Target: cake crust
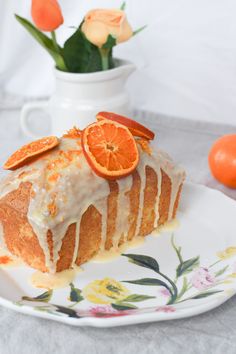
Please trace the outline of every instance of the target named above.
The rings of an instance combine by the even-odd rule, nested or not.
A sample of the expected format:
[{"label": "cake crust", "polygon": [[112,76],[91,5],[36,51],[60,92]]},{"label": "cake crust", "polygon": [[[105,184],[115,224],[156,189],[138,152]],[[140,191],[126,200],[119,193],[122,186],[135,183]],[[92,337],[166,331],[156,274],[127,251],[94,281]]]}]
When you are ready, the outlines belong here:
[{"label": "cake crust", "polygon": [[[177,170],[167,155],[160,155],[161,159],[156,160],[140,149],[141,159],[139,167],[129,176],[119,181],[107,181],[95,176],[87,167],[85,162],[81,156],[79,140],[72,143],[66,143],[64,150],[58,150],[52,154],[48,154],[43,161],[39,160],[19,171],[3,184],[3,191],[0,196],[0,220],[3,232],[2,239],[7,249],[13,254],[19,257],[30,266],[43,272],[59,272],[71,268],[74,264],[80,265],[88,261],[101,250],[119,246],[137,236],[146,236],[159,226],[175,217],[179,202],[184,175],[183,170]],[[82,198],[87,198],[85,193],[72,184],[81,178],[77,171],[85,166],[83,178],[89,180],[91,191],[88,190],[89,198],[84,205]],[[59,208],[62,199],[66,206],[68,194],[73,200],[71,212],[75,211],[75,215],[67,220],[70,210],[67,205],[68,211]],[[65,179],[69,189],[63,198],[60,187],[65,185]],[[39,227],[45,234],[45,244],[43,244],[38,233]],[[45,179],[31,178],[36,174],[43,175]],[[45,214],[45,206],[49,206],[49,215]],[[87,206],[84,208],[78,207],[76,203]],[[79,190],[80,195],[76,198],[75,191]],[[42,193],[42,197],[37,200],[38,193]],[[73,179],[67,181],[69,176],[74,175]],[[54,264],[54,268],[49,268],[49,263]],[[60,238],[56,234],[55,230],[59,230]],[[55,252],[55,242],[57,245],[58,253]],[[59,180],[54,178],[56,174],[60,176]],[[96,192],[98,188],[102,189],[101,193]],[[48,197],[46,202],[43,196]],[[59,227],[63,224],[62,231]],[[47,222],[46,227],[43,222]]]}]

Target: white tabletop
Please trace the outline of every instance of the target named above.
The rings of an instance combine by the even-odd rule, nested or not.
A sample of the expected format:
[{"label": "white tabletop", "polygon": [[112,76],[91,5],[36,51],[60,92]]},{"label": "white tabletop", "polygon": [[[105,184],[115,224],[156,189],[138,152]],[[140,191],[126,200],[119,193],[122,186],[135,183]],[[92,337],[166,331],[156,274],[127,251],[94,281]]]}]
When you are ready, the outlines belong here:
[{"label": "white tabletop", "polygon": [[[236,298],[234,297],[226,303],[208,313],[193,318],[171,321],[143,324],[124,327],[104,329],[90,328],[76,328],[46,320],[23,315],[4,308],[0,307],[0,353],[5,354],[69,353],[123,353],[169,353],[202,353],[220,353],[236,353],[236,318],[235,314],[236,308]],[[219,189],[236,200],[236,190],[227,189],[214,181],[209,172],[207,162],[207,154],[212,143],[218,136],[229,133],[236,133],[236,127],[206,123],[198,121],[190,121],[178,118],[161,116],[155,113],[141,112],[136,112],[136,118],[145,123],[156,132],[158,146],[170,153],[173,158],[184,166],[190,179],[195,182],[204,184],[210,187]],[[19,108],[7,107],[0,109],[0,142],[1,146],[0,163],[1,165],[9,154],[28,140],[21,134],[19,126]]]}]

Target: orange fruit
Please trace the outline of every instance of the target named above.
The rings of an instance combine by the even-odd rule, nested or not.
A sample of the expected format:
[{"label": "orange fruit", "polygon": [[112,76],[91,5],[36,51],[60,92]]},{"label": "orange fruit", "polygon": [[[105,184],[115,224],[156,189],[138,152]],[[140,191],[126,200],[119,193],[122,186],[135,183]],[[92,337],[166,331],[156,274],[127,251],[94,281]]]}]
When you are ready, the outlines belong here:
[{"label": "orange fruit", "polygon": [[119,123],[127,127],[131,132],[134,136],[136,136],[150,140],[154,140],[155,134],[150,130],[138,122],[126,117],[110,112],[100,112],[96,115],[96,119],[99,121],[104,119],[108,119]]},{"label": "orange fruit", "polygon": [[213,145],[209,153],[208,160],[211,172],[216,179],[223,184],[231,188],[236,188],[236,133],[231,135],[227,135],[223,136],[216,141]]},{"label": "orange fruit", "polygon": [[4,165],[3,168],[7,170],[14,170],[30,162],[35,157],[41,154],[50,150],[59,145],[59,140],[57,137],[53,136],[48,136],[50,137],[45,137],[38,140],[32,142],[23,146],[11,155]]},{"label": "orange fruit", "polygon": [[89,164],[96,174],[107,179],[119,179],[132,173],[138,165],[139,159],[139,152],[135,141],[130,131],[124,126],[116,122],[105,120],[92,124],[83,130],[82,135],[82,147],[86,158]]}]

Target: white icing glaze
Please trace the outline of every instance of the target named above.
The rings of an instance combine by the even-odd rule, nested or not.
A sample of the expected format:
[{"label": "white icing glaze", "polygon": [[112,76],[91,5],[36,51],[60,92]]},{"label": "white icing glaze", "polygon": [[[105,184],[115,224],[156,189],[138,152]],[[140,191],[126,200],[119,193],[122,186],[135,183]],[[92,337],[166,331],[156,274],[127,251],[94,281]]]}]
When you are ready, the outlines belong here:
[{"label": "white icing glaze", "polygon": [[69,286],[69,284],[73,282],[78,272],[81,272],[81,268],[77,267],[73,268],[75,269],[71,269],[65,270],[59,273],[53,274],[44,273],[37,271],[32,274],[30,278],[30,282],[33,287],[38,288],[42,288],[50,290],[51,289],[58,289],[63,288]]},{"label": "white icing glaze", "polygon": [[162,175],[160,165],[159,168],[156,169],[157,179],[157,192],[155,204],[155,215],[154,224],[154,228],[157,228],[160,215],[159,214],[159,206],[161,191]]},{"label": "white icing glaze", "polygon": [[[76,223],[76,232],[74,252],[71,266],[74,266],[78,255],[81,218],[91,204],[101,213],[102,225],[100,251],[104,252],[107,232],[107,197],[111,194],[108,182],[94,173],[88,164],[82,152],[79,139],[62,138],[59,146],[50,153],[39,159],[30,165],[22,167],[10,174],[0,188],[0,198],[19,187],[22,182],[28,182],[32,184],[30,201],[28,211],[28,220],[38,238],[39,243],[45,255],[45,265],[50,273],[55,273],[61,247],[68,227],[72,224]],[[167,154],[159,150],[150,155],[142,151],[139,145],[140,160],[137,170],[139,174],[141,183],[138,214],[135,235],[138,237],[142,221],[144,194],[146,183],[146,166],[150,166],[157,173],[158,187],[155,205],[155,219],[154,226],[157,227],[159,216],[159,204],[161,189],[161,169],[171,178],[171,192],[169,212],[169,221],[172,217],[174,205],[179,188],[184,178],[183,170],[175,166]],[[117,181],[119,189],[117,208],[116,228],[113,238],[113,249],[117,249],[122,234],[126,242],[129,228],[129,221],[130,205],[128,193],[132,186],[132,176],[128,176]],[[51,229],[53,245],[53,256],[51,260],[47,237],[48,231]]]},{"label": "white icing glaze", "polygon": [[124,242],[125,240],[126,242],[129,229],[129,223],[130,205],[130,201],[128,193],[130,190],[132,186],[132,176],[126,176],[128,177],[118,180],[117,180],[119,191],[117,203],[117,213],[116,224],[115,233],[113,236],[113,245],[114,249],[117,249],[119,245],[119,242],[122,236],[124,237]]},{"label": "white icing glaze", "polygon": [[109,191],[106,196],[102,199],[99,200],[94,203],[93,202],[94,207],[98,210],[101,215],[102,219],[101,231],[101,237],[100,250],[103,251],[105,250],[105,246],[107,233],[107,196],[109,195]]},{"label": "white icing glaze", "polygon": [[142,220],[142,216],[144,201],[144,194],[146,183],[146,169],[147,163],[146,165],[146,160],[141,158],[138,165],[137,170],[138,173],[140,178],[140,184],[139,201],[139,205],[137,221],[135,233],[135,236],[138,236],[140,231]]}]

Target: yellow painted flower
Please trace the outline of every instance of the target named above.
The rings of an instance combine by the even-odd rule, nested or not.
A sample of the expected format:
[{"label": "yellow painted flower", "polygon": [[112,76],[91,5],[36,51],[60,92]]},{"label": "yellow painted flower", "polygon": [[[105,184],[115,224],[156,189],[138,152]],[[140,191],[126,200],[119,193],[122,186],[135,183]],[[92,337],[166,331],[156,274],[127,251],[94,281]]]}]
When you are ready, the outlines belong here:
[{"label": "yellow painted flower", "polygon": [[236,278],[236,273],[231,273],[229,276],[229,277],[234,278]]},{"label": "yellow painted flower", "polygon": [[231,280],[225,280],[221,283],[226,284],[232,284],[234,282]]},{"label": "yellow painted flower", "polygon": [[229,247],[227,248],[223,251],[222,252],[218,252],[217,255],[220,259],[224,260],[230,258],[234,256],[236,256],[236,247]]},{"label": "yellow painted flower", "polygon": [[110,304],[117,301],[120,301],[126,298],[130,293],[128,289],[120,283],[117,281],[111,278],[105,278],[101,280],[95,280],[90,283],[83,289],[82,293],[85,298],[89,301],[96,304]]}]

